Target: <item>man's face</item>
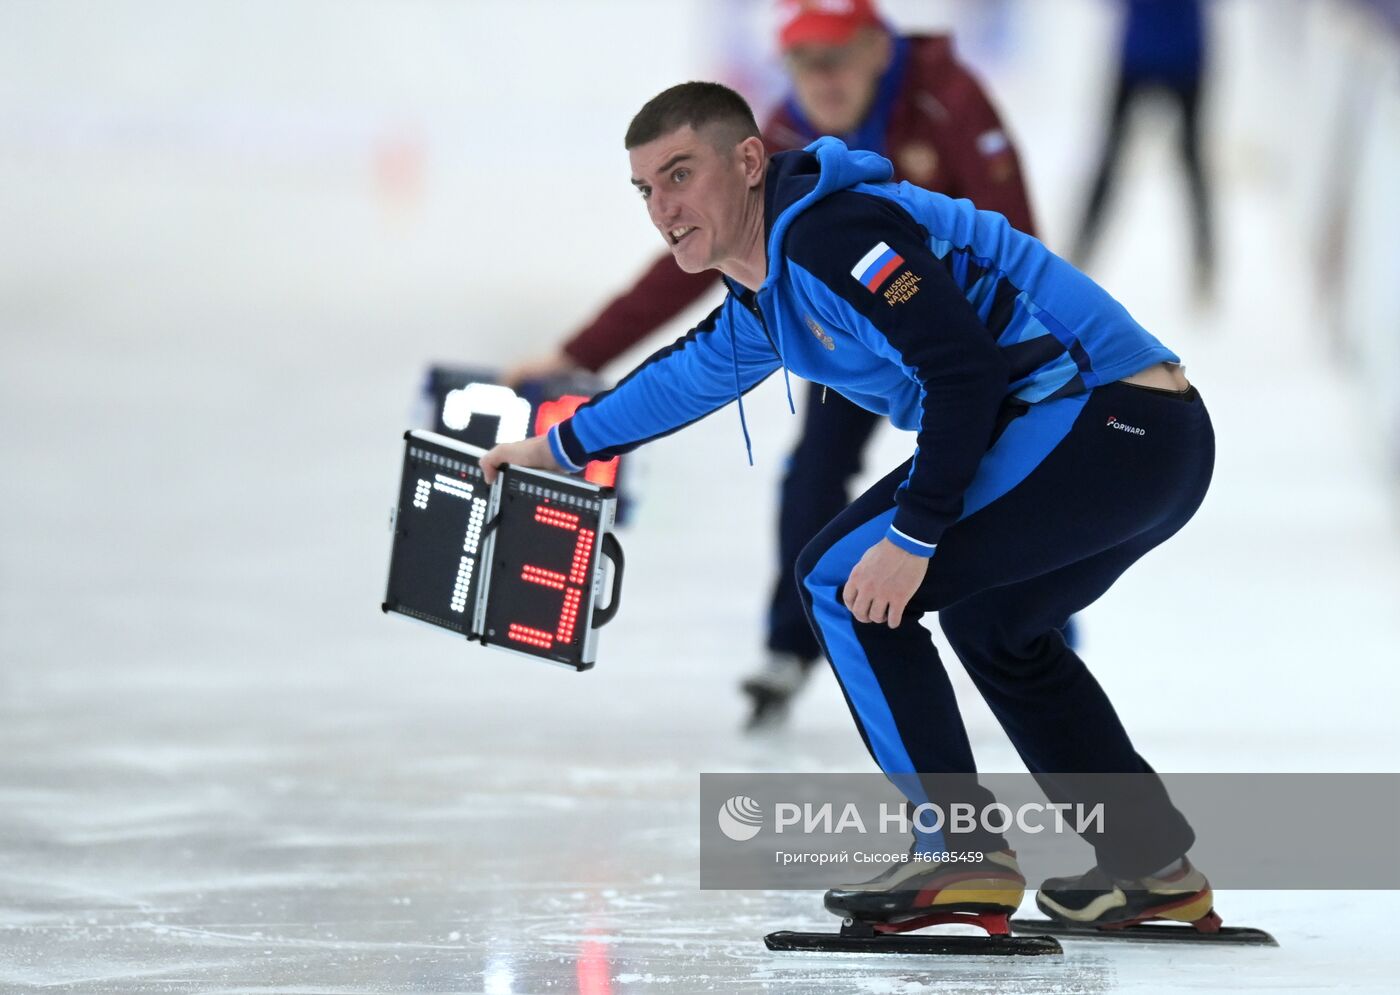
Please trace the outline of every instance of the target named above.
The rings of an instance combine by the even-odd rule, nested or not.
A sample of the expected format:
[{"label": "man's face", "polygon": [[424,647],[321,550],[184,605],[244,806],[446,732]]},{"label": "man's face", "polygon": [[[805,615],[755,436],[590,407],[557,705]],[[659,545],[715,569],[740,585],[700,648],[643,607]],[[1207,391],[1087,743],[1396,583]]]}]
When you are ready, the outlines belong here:
[{"label": "man's face", "polygon": [[845,134],[855,130],[872,102],[879,79],[888,66],[891,55],[890,39],[884,31],[872,28],[861,30],[845,45],[806,44],[794,47],[785,54],[785,62],[792,79],[797,102],[813,126],[824,134]]},{"label": "man's face", "polygon": [[629,151],[633,182],[645,200],[650,219],[665,240],[682,270],[693,273],[716,267],[719,262],[736,254],[739,246],[749,185],[738,147],[725,149],[721,126],[704,126],[699,133],[688,125]]}]

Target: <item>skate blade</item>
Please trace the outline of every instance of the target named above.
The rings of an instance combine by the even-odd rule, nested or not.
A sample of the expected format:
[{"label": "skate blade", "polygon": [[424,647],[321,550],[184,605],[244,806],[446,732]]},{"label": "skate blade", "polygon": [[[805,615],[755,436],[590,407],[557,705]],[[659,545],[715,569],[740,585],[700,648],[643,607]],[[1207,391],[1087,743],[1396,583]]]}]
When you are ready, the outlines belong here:
[{"label": "skate blade", "polygon": [[745,731],[751,733],[760,733],[780,729],[786,725],[789,710],[788,705],[791,696],[751,693],[752,707],[744,726]]},{"label": "skate blade", "polygon": [[779,931],[765,935],[765,944],[769,950],[795,952],[848,953],[959,956],[1013,956],[1058,955],[1063,953],[1062,947],[1054,938],[1047,936],[974,936],[952,935],[882,934],[867,936],[843,935],[839,933]]},{"label": "skate blade", "polygon": [[1012,919],[1011,924],[1015,932],[1037,936],[1100,941],[1275,946],[1279,945],[1272,935],[1262,930],[1244,927],[1219,927],[1215,932],[1203,932],[1188,924],[1147,923],[1117,928],[1103,928],[1084,925],[1072,925],[1045,919]]}]

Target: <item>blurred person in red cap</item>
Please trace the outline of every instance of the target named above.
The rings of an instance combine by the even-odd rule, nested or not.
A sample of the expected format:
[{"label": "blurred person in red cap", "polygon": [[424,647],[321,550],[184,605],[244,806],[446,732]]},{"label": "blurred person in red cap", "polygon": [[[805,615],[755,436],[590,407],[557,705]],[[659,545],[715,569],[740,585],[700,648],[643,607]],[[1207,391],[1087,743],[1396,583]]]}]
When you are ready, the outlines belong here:
[{"label": "blurred person in red cap", "polygon": [[[792,90],[762,126],[764,144],[770,152],[803,147],[825,134],[841,138],[850,148],[875,152],[893,161],[896,179],[973,201],[978,208],[1003,213],[1015,228],[1035,234],[1030,205],[1015,146],[981,85],[957,59],[949,35],[898,35],[885,23],[870,0],[784,0],[779,5],[779,43]],[[861,471],[863,450],[881,418],[835,393],[809,383],[801,437],[788,462],[781,489],[779,517],[779,570],[770,599],[765,662],[741,685],[754,704],[748,726],[754,728],[782,721],[791,698],[823,655],[804,612],[795,577],[796,556],[847,503],[849,482]],[[597,371],[655,331],[721,282],[715,270],[686,274],[668,251],[554,353],[520,363],[505,374],[508,383],[580,370]]]},{"label": "blurred person in red cap", "polygon": [[788,68],[794,91],[788,102],[819,134],[843,135],[858,131],[863,122],[873,128],[882,122],[867,120],[879,85],[893,59],[894,38],[879,19],[870,3],[859,0],[790,0],[780,5],[779,45]]}]

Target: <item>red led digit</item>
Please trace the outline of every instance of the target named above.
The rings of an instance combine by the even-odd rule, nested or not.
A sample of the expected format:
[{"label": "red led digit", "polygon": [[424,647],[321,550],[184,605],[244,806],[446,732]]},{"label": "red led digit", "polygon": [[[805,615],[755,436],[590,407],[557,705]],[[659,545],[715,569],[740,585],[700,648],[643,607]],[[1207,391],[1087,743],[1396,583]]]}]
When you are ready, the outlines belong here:
[{"label": "red led digit", "polygon": [[584,584],[587,576],[587,568],[595,536],[592,530],[580,529],[573,555],[569,578],[570,583],[580,585]]},{"label": "red led digit", "polygon": [[553,637],[551,633],[536,629],[516,623],[510,623],[508,630],[508,637],[513,640],[544,649],[550,649],[553,644]]},{"label": "red led digit", "polygon": [[527,564],[522,567],[521,579],[526,582],[537,584],[559,590],[563,590],[565,586],[566,575]]},{"label": "red led digit", "polygon": [[606,487],[614,487],[616,483],[620,457],[615,457],[606,461],[593,461],[586,466],[584,476],[587,481]]},{"label": "red led digit", "polygon": [[559,642],[567,644],[572,641],[581,598],[581,591],[577,588],[569,588],[565,593],[556,635]]},{"label": "red led digit", "polygon": [[580,527],[580,516],[546,503],[538,503],[533,516],[535,523],[577,533],[568,574],[531,564],[522,564],[520,581],[564,592],[554,633],[513,623],[509,631],[510,638],[529,645],[547,649],[552,648],[554,640],[565,645],[571,643],[574,637],[581,605],[583,588],[588,579],[588,569],[596,539],[595,530]]},{"label": "red led digit", "polygon": [[569,530],[577,529],[580,520],[577,514],[569,513],[545,504],[536,506],[535,521],[544,524]]},{"label": "red led digit", "polygon": [[586,403],[589,399],[579,395],[564,395],[555,399],[542,402],[537,409],[534,434],[539,435],[545,434],[555,425],[572,416],[582,404]]},{"label": "red led digit", "polygon": [[[535,420],[534,435],[544,435],[556,424],[573,415],[581,405],[587,402],[588,398],[576,395],[565,395],[555,399],[542,402],[538,407]],[[602,486],[613,487],[616,483],[620,457],[614,457],[608,461],[591,461],[585,468],[584,476],[586,480]]]}]

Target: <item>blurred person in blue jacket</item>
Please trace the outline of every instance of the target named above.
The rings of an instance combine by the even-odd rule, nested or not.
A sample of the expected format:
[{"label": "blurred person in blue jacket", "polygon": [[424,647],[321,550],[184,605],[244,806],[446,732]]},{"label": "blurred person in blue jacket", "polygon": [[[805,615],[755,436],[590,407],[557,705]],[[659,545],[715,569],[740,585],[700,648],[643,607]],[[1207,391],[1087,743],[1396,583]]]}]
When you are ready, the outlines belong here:
[{"label": "blurred person in blue jacket", "polygon": [[1194,243],[1194,271],[1197,293],[1208,299],[1214,284],[1215,254],[1208,172],[1203,162],[1200,132],[1200,111],[1205,63],[1206,31],[1201,0],[1123,0],[1126,10],[1117,81],[1104,148],[1072,257],[1081,267],[1093,251],[1102,227],[1105,207],[1115,182],[1131,109],[1144,95],[1162,93],[1180,108],[1181,125],[1178,149],[1189,185]]}]

